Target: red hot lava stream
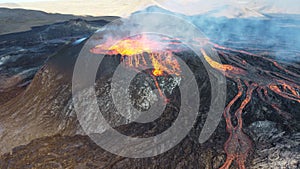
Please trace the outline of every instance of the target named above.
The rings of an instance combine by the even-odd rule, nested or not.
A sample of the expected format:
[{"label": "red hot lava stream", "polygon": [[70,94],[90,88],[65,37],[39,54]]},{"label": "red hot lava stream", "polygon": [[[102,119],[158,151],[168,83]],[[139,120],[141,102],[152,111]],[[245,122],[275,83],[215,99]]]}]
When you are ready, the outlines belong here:
[{"label": "red hot lava stream", "polygon": [[122,54],[121,62],[127,67],[132,68],[138,70],[142,70],[150,64],[153,68],[151,75],[158,90],[161,97],[163,97],[167,104],[168,100],[160,88],[159,84],[156,78],[167,75],[167,74],[172,75],[180,76],[181,71],[180,66],[176,59],[172,56],[172,52],[177,50],[169,45],[174,45],[181,44],[180,42],[172,41],[168,38],[164,37],[156,37],[155,35],[155,40],[153,40],[147,35],[141,35],[124,39],[123,39],[114,44],[112,44],[109,40],[105,43],[97,46],[91,49],[91,52],[97,54]]},{"label": "red hot lava stream", "polygon": [[[290,119],[292,115],[282,110],[281,105],[276,102],[272,97],[274,94],[283,98],[300,103],[300,75],[287,69],[272,59],[248,52],[229,48],[218,45],[211,42],[206,42],[213,46],[213,50],[217,51],[220,57],[228,63],[224,64],[216,62],[206,53],[204,49],[200,49],[203,56],[207,63],[214,69],[219,71],[237,84],[238,93],[228,104],[225,108],[223,113],[226,123],[226,129],[229,134],[229,138],[224,145],[224,149],[227,156],[226,161],[219,169],[227,169],[231,166],[233,161],[237,162],[238,168],[244,169],[247,157],[252,147],[252,142],[248,136],[243,132],[243,122],[242,115],[245,108],[250,102],[255,91],[260,99],[273,108],[284,118]],[[166,99],[158,84],[156,77],[161,76],[165,76],[165,73],[180,76],[181,71],[180,66],[177,61],[172,55],[177,49],[169,46],[180,44],[179,40],[173,41],[165,37],[158,38],[153,39],[146,35],[141,35],[135,37],[123,39],[112,45],[109,40],[105,43],[92,48],[90,52],[97,54],[121,54],[124,65],[130,68],[137,69],[144,68],[149,64],[153,65],[152,75],[156,86],[159,91],[160,95]],[[252,64],[237,54],[242,54],[258,62],[263,61],[276,68],[276,72],[265,69],[265,67]],[[242,99],[238,109],[234,111],[234,115],[237,120],[237,125],[233,126],[231,118],[231,106]],[[145,58],[145,52],[148,53],[149,61]],[[195,40],[195,44],[203,44]]]},{"label": "red hot lava stream", "polygon": [[[240,169],[245,169],[245,161],[252,146],[252,142],[248,136],[242,131],[243,120],[242,117],[242,113],[245,107],[251,100],[253,93],[256,91],[259,98],[272,107],[281,115],[285,118],[290,119],[292,115],[282,110],[281,109],[279,104],[275,102],[269,94],[272,92],[286,99],[300,103],[300,85],[298,79],[299,79],[299,75],[286,69],[273,60],[272,59],[250,53],[245,51],[228,48],[211,43],[215,49],[218,49],[221,57],[230,63],[234,63],[236,66],[218,63],[210,58],[202,48],[201,51],[205,59],[210,65],[213,68],[223,73],[224,75],[237,83],[238,87],[238,94],[229,102],[224,111],[223,115],[226,122],[226,129],[229,134],[229,138],[224,145],[224,149],[227,155],[226,161],[219,169],[228,169],[235,159]],[[258,66],[252,65],[244,60],[231,53],[241,53],[252,57],[252,58],[266,61],[279,70],[277,72],[266,70]],[[244,99],[239,107],[235,112],[235,116],[237,120],[237,125],[233,126],[231,119],[230,107],[239,100],[238,99],[242,97],[244,90],[241,81],[243,81],[247,89]]]}]

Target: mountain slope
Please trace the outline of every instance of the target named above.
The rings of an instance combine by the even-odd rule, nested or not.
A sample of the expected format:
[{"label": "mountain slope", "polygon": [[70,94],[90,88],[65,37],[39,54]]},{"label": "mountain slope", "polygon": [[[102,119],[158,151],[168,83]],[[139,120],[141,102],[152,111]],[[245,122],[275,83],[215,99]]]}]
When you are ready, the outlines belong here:
[{"label": "mountain slope", "polygon": [[59,14],[53,14],[40,11],[31,10],[19,9],[0,8],[0,35],[5,34],[19,32],[30,30],[31,28],[35,26],[39,26],[51,24],[59,22],[67,21],[71,19],[77,19],[79,18],[87,20],[105,20],[110,21],[117,18],[118,17],[102,17],[80,16],[71,15]]}]

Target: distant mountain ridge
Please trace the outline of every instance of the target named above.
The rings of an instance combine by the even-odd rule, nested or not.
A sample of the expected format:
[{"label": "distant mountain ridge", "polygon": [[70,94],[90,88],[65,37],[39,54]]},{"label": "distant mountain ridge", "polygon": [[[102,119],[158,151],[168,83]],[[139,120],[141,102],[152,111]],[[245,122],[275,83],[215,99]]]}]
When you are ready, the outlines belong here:
[{"label": "distant mountain ridge", "polygon": [[[238,8],[234,6],[228,5],[223,5],[225,6],[221,6],[212,10],[207,11],[197,15],[191,15],[194,16],[198,16],[217,17],[236,18],[267,18],[268,16],[263,13],[261,13],[257,11],[246,8]],[[144,12],[159,12],[171,14],[174,14],[174,12],[178,15],[184,16],[184,14],[180,13],[176,13],[176,11],[170,11],[160,6],[153,5],[139,11],[133,13]]]},{"label": "distant mountain ridge", "polygon": [[248,8],[238,8],[234,6],[226,5],[223,6],[214,10],[212,10],[204,14],[206,15],[218,17],[236,18],[243,18],[256,17],[254,18],[261,17],[266,17],[264,14],[255,10],[252,10]]},{"label": "distant mountain ridge", "polygon": [[0,35],[11,33],[26,31],[30,30],[32,27],[46,25],[55,23],[67,21],[71,19],[78,19],[78,18],[90,21],[93,20],[105,20],[109,21],[119,18],[117,17],[99,17],[85,16],[81,16],[62,14],[52,14],[41,11],[32,10],[18,9],[0,8],[0,24],[1,22],[0,31]]}]

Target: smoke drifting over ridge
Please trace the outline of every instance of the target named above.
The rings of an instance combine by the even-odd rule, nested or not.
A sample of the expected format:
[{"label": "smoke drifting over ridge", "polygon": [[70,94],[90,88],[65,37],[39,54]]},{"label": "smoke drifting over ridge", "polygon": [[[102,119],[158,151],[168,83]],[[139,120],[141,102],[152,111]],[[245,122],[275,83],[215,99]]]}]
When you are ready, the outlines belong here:
[{"label": "smoke drifting over ridge", "polygon": [[[155,12],[173,15],[193,24],[207,37],[213,42],[222,45],[234,48],[247,50],[259,54],[265,54],[282,61],[300,62],[300,15],[278,14],[263,14],[256,16],[249,17],[246,10],[246,18],[232,18],[216,16],[215,14],[219,12],[218,10],[208,12],[204,14],[196,15],[191,15],[191,16],[180,13],[176,13],[157,6],[151,6],[145,9],[132,13],[134,14],[148,12],[148,13]],[[114,29],[130,31],[130,29],[135,27],[135,25],[123,25],[120,23],[121,27],[115,28],[110,27],[109,29]],[[157,22],[154,20],[142,20],[138,21],[143,25],[143,22]],[[164,25],[158,26],[156,24],[158,32],[161,29],[167,29]],[[105,37],[109,38],[112,35],[109,33],[105,33]],[[174,24],[174,26],[184,28],[184,25],[178,25]],[[226,8],[231,8],[228,6],[223,6],[222,9],[226,11]],[[164,18],[155,18],[161,21]],[[193,35],[189,36],[192,40]],[[131,15],[127,18],[130,19]],[[189,37],[188,33],[185,34]],[[137,29],[143,29],[142,27]]]},{"label": "smoke drifting over ridge", "polygon": [[[192,0],[186,1],[164,0],[155,0],[157,5],[165,9],[163,12],[167,12],[170,10],[174,12],[180,13],[181,16],[195,24],[209,38],[216,43],[236,48],[242,48],[254,52],[258,52],[262,53],[268,50],[269,54],[274,56],[277,60],[292,61],[300,62],[300,16],[291,14],[299,14],[300,4],[293,0],[283,1],[261,0],[238,0],[206,1]],[[154,7],[150,7],[145,10],[150,11],[162,12],[159,8]]]},{"label": "smoke drifting over ridge", "polygon": [[[279,0],[223,0],[212,0],[208,1],[202,0],[152,0],[155,4],[163,8],[170,10],[174,12],[182,13],[188,15],[193,15],[202,14],[211,11],[217,10],[222,8],[226,6],[232,6],[238,10],[242,10],[250,12],[259,13],[276,13],[295,14],[299,14],[300,12],[299,10],[300,6],[297,0],[285,0],[287,1]],[[228,11],[223,11],[222,15],[225,16],[229,15],[232,11],[226,10]]]}]

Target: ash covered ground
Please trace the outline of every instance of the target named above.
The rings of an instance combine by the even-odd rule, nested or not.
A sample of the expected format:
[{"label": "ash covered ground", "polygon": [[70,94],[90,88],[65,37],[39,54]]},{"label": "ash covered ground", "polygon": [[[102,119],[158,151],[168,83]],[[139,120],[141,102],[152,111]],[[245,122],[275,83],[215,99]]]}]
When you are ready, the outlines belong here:
[{"label": "ash covered ground", "polygon": [[[136,159],[126,158],[111,154],[98,146],[84,133],[77,119],[72,102],[71,82],[74,65],[80,51],[87,37],[107,23],[105,20],[93,21],[87,21],[80,19],[35,28],[31,31],[5,35],[1,35],[0,64],[0,137],[0,168],[163,168],[206,168],[218,168],[223,165],[226,160],[226,153],[223,146],[229,135],[226,131],[226,123],[223,119],[210,139],[203,144],[198,143],[198,137],[206,119],[210,100],[210,85],[207,73],[198,57],[191,51],[180,52],[176,54],[185,61],[195,75],[200,92],[203,96],[196,123],[188,135],[176,146],[167,152],[152,158]],[[273,93],[272,98],[284,111],[289,113],[289,118],[276,112],[272,106],[260,98],[258,94],[253,94],[251,101],[244,109],[243,118],[244,125],[243,130],[254,143],[246,161],[246,168],[299,168],[300,154],[300,103],[277,95]],[[158,78],[162,88],[171,100],[161,117],[154,122],[145,124],[131,123],[118,114],[114,105],[110,90],[111,77],[114,70],[120,63],[120,55],[106,56],[104,63],[100,67],[95,86],[98,104],[106,119],[120,132],[130,136],[141,136],[145,137],[158,134],[169,127],[176,118],[180,107],[180,95],[178,91],[176,79],[168,78]],[[220,44],[236,49],[241,49],[258,54],[267,58],[277,60],[281,54],[290,54],[292,59],[282,59],[279,64],[296,75],[300,76],[299,49],[290,43],[297,43],[297,37],[290,37],[291,42],[285,43],[278,39],[282,38],[279,32],[277,39],[263,43],[265,39],[271,38],[273,31],[252,41],[246,38],[239,39],[234,31],[229,31],[231,25],[237,21],[230,20],[221,24],[212,31],[207,33],[212,35],[212,39],[218,40],[218,35],[223,35]],[[137,108],[147,109],[159,96],[149,92],[156,87],[153,80],[146,72],[141,72],[132,83],[132,102]],[[252,65],[277,72],[271,62],[267,61],[262,62],[258,59],[246,53],[241,53],[224,49],[217,49],[220,54],[242,58]],[[237,83],[228,77],[227,82],[227,104],[235,96],[237,92]],[[289,19],[278,17],[275,25],[285,26],[292,22]],[[283,29],[281,33],[300,30],[292,25]],[[236,65],[236,61],[223,59],[223,63]],[[277,48],[285,48],[290,47],[287,51],[273,52]],[[255,25],[262,25],[271,21],[259,20]],[[250,32],[246,35],[258,37],[258,32]],[[298,76],[292,78],[297,86],[300,82]],[[231,109],[237,109],[240,104],[234,104]],[[238,168],[237,164],[233,163],[230,168]],[[290,77],[289,73],[283,72],[285,76]],[[134,93],[143,93],[143,98],[139,95]],[[250,22],[241,20],[241,23]],[[84,92],[89,93],[88,88]],[[296,90],[298,96],[300,91]]]}]

